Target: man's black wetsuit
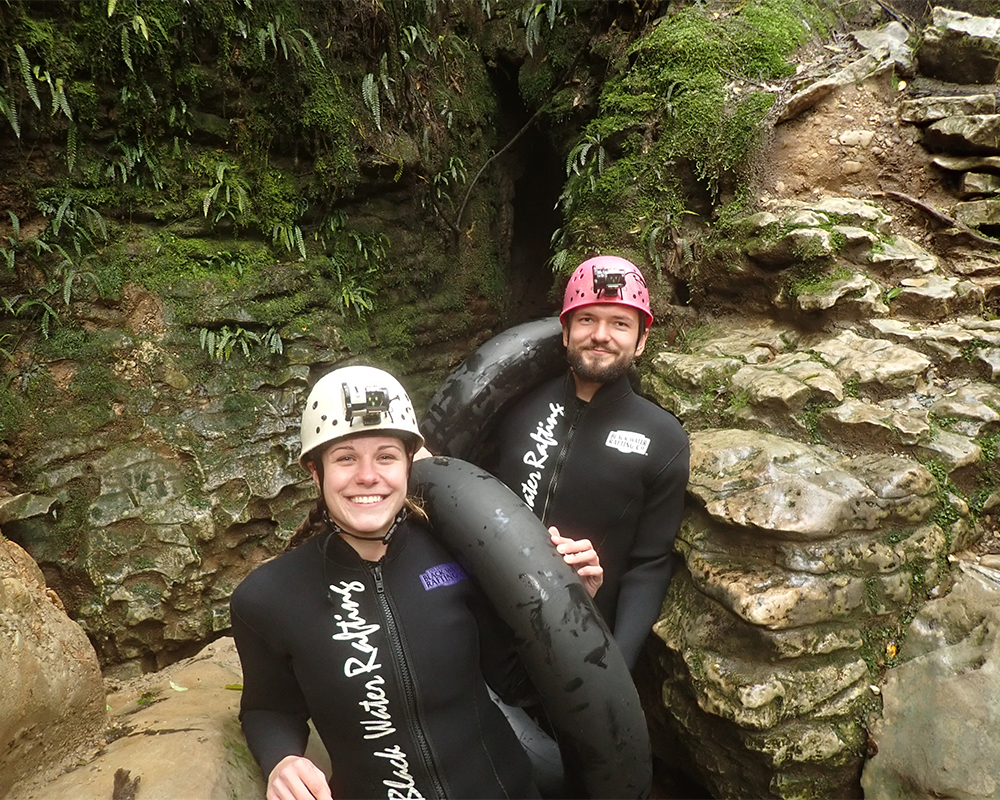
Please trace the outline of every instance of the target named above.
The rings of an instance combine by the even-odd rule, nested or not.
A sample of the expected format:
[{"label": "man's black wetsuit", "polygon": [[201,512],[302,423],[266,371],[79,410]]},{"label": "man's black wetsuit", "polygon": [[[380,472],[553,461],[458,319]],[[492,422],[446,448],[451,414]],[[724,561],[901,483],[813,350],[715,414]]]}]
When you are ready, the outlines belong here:
[{"label": "man's black wetsuit", "polygon": [[266,777],[284,756],[304,754],[310,717],[332,758],[331,790],[334,798],[414,797],[497,798],[538,797],[525,754],[497,706],[491,701],[484,678],[501,694],[523,690],[529,685],[511,646],[509,630],[496,618],[472,580],[421,524],[405,521],[398,528],[381,563],[366,562],[337,535],[320,534],[252,572],[238,587],[231,599],[233,633],[243,666],[244,684],[240,718],[249,747]]},{"label": "man's black wetsuit", "polygon": [[689,468],[688,438],[676,417],[633,392],[627,376],[601,386],[589,403],[577,398],[571,372],[542,385],[520,401],[502,421],[495,434],[496,454],[486,467],[522,498],[546,526],[555,525],[564,537],[591,539],[604,567],[604,582],[594,599],[611,628],[630,669],[634,667],[643,644],[659,614],[675,561],[672,548],[681,520]]}]

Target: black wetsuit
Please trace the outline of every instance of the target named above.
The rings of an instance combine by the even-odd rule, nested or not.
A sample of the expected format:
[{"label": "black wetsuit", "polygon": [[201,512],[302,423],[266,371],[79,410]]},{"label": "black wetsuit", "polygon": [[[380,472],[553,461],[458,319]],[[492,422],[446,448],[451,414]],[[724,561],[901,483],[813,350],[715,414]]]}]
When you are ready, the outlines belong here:
[{"label": "black wetsuit", "polygon": [[564,537],[591,539],[604,567],[604,582],[594,600],[611,627],[630,670],[635,665],[642,646],[658,616],[674,567],[673,543],[680,525],[689,470],[688,438],[676,417],[633,392],[627,376],[602,386],[589,403],[576,398],[572,375],[568,372],[531,392],[506,415],[495,432],[496,451],[485,466],[526,502],[546,526],[555,525]]},{"label": "black wetsuit", "polygon": [[304,754],[310,717],[332,758],[331,790],[334,798],[423,797],[486,798],[538,797],[525,755],[502,714],[488,695],[485,678],[496,691],[510,698],[531,686],[512,648],[509,629],[496,618],[477,586],[423,525],[407,521],[398,528],[378,565],[363,561],[339,536],[323,533],[252,572],[237,588],[231,599],[233,633],[243,666],[244,685],[240,717],[248,744],[266,777],[284,756]]}]

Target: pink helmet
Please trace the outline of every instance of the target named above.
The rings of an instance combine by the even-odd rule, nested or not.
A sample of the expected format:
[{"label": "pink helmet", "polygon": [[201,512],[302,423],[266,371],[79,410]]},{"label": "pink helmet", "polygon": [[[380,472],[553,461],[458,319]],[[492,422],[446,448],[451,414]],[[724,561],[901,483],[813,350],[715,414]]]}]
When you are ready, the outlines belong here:
[{"label": "pink helmet", "polygon": [[643,317],[647,328],[653,321],[646,282],[640,270],[628,260],[615,256],[598,256],[582,262],[571,276],[565,291],[560,321],[571,311],[584,306],[600,303],[616,303],[637,309]]}]

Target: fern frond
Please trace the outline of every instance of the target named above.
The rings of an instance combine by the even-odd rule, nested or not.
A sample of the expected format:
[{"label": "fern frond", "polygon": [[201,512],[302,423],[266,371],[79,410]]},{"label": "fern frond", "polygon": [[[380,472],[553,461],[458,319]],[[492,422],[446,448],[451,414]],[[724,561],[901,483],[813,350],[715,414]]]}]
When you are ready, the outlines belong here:
[{"label": "fern frond", "polygon": [[62,78],[57,78],[52,88],[53,98],[53,114],[58,107],[72,123],[73,117],[64,88],[64,82]]},{"label": "fern frond", "polygon": [[143,16],[136,14],[133,19],[133,28],[135,32],[141,34],[146,41],[149,42],[149,31]]},{"label": "fern frond", "polygon": [[107,9],[107,15],[109,19],[114,13],[117,4],[117,0],[108,0]]},{"label": "fern frond", "polygon": [[15,44],[15,49],[18,55],[19,63],[23,80],[27,91],[32,101],[39,110],[41,109],[41,103],[32,73],[31,66],[23,47],[19,44]]},{"label": "fern frond", "polygon": [[309,45],[309,49],[313,56],[313,57],[320,65],[325,67],[325,63],[318,47],[312,35],[307,30],[299,28],[296,32],[301,33],[307,41]]},{"label": "fern frond", "polygon": [[364,76],[362,87],[362,93],[364,101],[372,115],[378,129],[381,130],[380,111],[380,102],[378,88],[373,74],[369,73]]},{"label": "fern frond", "polygon": [[20,139],[20,128],[16,108],[13,102],[8,102],[5,97],[0,96],[0,110],[6,118],[14,131],[17,138]]},{"label": "fern frond", "polygon": [[71,269],[66,272],[63,285],[63,294],[64,304],[68,306],[70,303],[72,291],[72,282],[77,272]]},{"label": "fern frond", "polygon": [[302,259],[305,260],[306,256],[306,251],[303,236],[299,226],[295,226],[294,233],[295,243]]},{"label": "fern frond", "polygon": [[71,201],[71,197],[67,196],[60,205],[55,218],[52,224],[53,235],[58,236],[61,225]]},{"label": "fern frond", "polygon": [[123,26],[121,29],[121,42],[123,59],[130,70],[134,72],[134,68],[132,62],[130,48],[130,37],[128,32],[128,28]]},{"label": "fern frond", "polygon": [[72,173],[74,169],[76,159],[78,142],[77,139],[77,128],[75,124],[70,124],[67,133],[67,166],[68,172]]}]

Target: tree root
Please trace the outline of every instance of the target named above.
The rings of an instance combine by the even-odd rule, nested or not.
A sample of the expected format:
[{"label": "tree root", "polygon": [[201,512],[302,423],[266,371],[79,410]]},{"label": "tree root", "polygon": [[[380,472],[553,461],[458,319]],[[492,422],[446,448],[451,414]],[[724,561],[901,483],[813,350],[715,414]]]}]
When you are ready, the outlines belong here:
[{"label": "tree root", "polygon": [[977,233],[968,226],[949,216],[935,207],[909,195],[893,191],[871,192],[870,197],[887,197],[901,201],[918,209],[940,222],[954,228],[970,239],[980,244],[995,248],[1000,248],[1000,241]]}]

